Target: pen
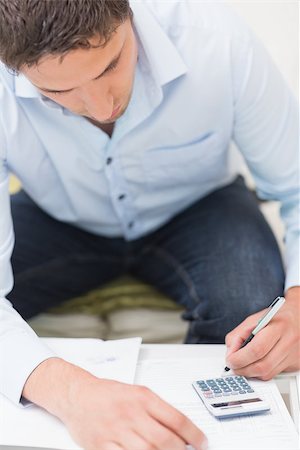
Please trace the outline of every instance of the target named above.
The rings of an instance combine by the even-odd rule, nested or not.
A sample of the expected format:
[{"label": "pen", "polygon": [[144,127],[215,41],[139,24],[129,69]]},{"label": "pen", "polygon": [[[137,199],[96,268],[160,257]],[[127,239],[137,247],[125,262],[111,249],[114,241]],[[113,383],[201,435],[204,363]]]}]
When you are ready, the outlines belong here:
[{"label": "pen", "polygon": [[[248,337],[243,343],[240,348],[240,349],[246,346],[254,337],[257,333],[267,325],[285,302],[285,298],[283,297],[277,297],[272,302],[268,308],[268,310],[261,318],[258,322],[256,326]],[[224,369],[225,372],[229,372],[230,368],[226,366]]]}]

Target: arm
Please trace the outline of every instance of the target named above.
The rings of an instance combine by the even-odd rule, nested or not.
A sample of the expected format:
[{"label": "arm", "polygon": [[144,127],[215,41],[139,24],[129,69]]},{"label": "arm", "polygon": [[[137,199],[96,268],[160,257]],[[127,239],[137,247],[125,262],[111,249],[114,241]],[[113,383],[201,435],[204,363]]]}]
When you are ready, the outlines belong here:
[{"label": "arm", "polygon": [[248,376],[257,376],[263,379],[268,379],[285,370],[295,370],[300,368],[300,356],[299,352],[300,342],[300,295],[299,248],[300,244],[299,217],[299,207],[298,138],[299,134],[298,123],[298,109],[297,104],[279,72],[262,46],[256,39],[249,35],[246,39],[233,47],[233,80],[235,113],[234,138],[252,173],[256,183],[258,194],[261,198],[279,200],[281,204],[281,213],[286,229],[286,277],[285,290],[286,304],[266,328],[260,332],[246,348],[238,350],[242,341],[254,327],[263,311],[251,316],[225,337],[228,350],[227,363],[238,373]]},{"label": "arm", "polygon": [[[20,402],[22,389],[27,378],[37,365],[42,361],[54,355],[53,352],[43,345],[33,331],[13,308],[10,302],[5,299],[5,295],[12,289],[13,281],[10,259],[14,243],[13,229],[10,211],[10,207],[8,187],[8,172],[6,166],[5,141],[5,137],[0,119],[0,212],[0,316],[0,361],[4,361],[5,363],[0,371],[0,381],[1,393],[17,404]],[[0,99],[1,97],[1,84],[0,86]]]}]

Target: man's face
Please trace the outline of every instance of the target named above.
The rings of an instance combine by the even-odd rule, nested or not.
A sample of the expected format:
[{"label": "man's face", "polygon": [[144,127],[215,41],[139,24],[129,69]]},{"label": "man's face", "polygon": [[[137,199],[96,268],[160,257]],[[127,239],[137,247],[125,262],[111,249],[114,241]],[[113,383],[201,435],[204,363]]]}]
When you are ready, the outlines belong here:
[{"label": "man's face", "polygon": [[[105,47],[72,50],[61,60],[60,56],[49,56],[42,58],[36,66],[22,68],[22,72],[38,89],[42,94],[76,114],[88,117],[101,124],[107,124],[115,122],[124,112],[128,105],[131,95],[134,77],[134,72],[137,59],[137,42],[129,19],[120,25],[112,35]],[[96,37],[90,40],[92,44],[97,44],[100,40]]]}]

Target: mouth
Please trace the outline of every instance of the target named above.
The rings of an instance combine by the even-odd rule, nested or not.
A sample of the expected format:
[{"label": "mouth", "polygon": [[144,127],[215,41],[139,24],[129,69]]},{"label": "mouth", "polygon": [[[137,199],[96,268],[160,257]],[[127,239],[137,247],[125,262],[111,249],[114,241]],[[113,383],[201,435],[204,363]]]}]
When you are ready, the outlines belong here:
[{"label": "mouth", "polygon": [[109,119],[113,119],[118,113],[121,107],[121,105],[118,106],[118,107],[113,110],[112,114]]}]

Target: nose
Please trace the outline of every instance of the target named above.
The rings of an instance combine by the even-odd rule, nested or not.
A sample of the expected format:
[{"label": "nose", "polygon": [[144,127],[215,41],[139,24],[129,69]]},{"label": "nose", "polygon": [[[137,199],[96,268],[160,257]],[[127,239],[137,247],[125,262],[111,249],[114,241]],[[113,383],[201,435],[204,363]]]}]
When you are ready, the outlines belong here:
[{"label": "nose", "polygon": [[82,100],[89,115],[95,119],[100,122],[104,122],[110,118],[113,112],[114,105],[113,104],[113,98],[109,91],[105,93],[101,88],[101,92],[99,87],[93,86],[87,86],[82,90],[81,97],[82,95]]}]

